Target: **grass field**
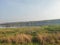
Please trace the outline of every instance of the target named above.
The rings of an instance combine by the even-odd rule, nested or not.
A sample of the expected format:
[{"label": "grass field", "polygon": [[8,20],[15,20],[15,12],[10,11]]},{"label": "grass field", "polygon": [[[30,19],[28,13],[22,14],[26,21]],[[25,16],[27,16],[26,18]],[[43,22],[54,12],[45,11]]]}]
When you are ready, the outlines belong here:
[{"label": "grass field", "polygon": [[36,26],[32,27],[34,26],[30,27],[26,27],[14,28],[0,28],[0,45],[60,45],[60,25],[49,25],[47,26]]}]

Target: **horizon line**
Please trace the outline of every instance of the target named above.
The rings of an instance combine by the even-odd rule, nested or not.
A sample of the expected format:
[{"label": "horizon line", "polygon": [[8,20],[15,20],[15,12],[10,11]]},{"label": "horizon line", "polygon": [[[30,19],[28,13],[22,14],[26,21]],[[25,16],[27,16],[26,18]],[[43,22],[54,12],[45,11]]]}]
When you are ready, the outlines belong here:
[{"label": "horizon line", "polygon": [[0,23],[1,24],[13,23],[22,22],[33,22],[40,21],[44,21],[55,20],[60,20],[60,19],[46,19],[44,20],[38,20],[26,21],[16,21],[6,22]]}]

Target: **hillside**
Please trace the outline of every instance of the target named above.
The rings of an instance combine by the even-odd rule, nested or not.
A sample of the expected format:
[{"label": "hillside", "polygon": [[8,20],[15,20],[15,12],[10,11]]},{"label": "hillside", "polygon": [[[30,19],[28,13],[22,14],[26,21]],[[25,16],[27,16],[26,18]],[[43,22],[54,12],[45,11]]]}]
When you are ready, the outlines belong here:
[{"label": "hillside", "polygon": [[16,27],[29,26],[36,26],[49,25],[57,25],[55,24],[59,25],[60,23],[60,19],[57,19],[53,20],[47,20],[39,21],[35,21],[23,22],[13,22],[0,24],[0,26],[5,27]]}]

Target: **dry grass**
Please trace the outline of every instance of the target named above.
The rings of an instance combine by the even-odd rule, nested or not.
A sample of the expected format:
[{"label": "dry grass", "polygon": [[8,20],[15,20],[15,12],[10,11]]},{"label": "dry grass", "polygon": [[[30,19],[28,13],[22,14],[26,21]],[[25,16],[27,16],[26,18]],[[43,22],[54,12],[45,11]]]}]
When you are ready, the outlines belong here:
[{"label": "dry grass", "polygon": [[56,45],[60,43],[60,32],[54,33],[50,33],[46,32],[49,31],[45,29],[44,31],[43,27],[41,30],[41,27],[31,27],[33,28],[29,27],[27,29],[27,26],[25,30],[25,27],[23,28],[13,28],[15,29],[11,28],[12,29],[8,28],[4,29],[0,29],[0,43],[12,43],[21,44],[25,43],[23,44],[27,43],[25,44],[30,43],[38,43],[42,45],[44,45],[51,44]]},{"label": "dry grass", "polygon": [[3,43],[26,43],[31,42],[32,38],[32,36],[27,34],[16,34],[15,36],[3,37],[0,38],[0,42]]},{"label": "dry grass", "polygon": [[32,38],[32,36],[31,35],[23,34],[19,34],[15,36],[16,38],[16,42],[19,43],[24,43],[27,42],[25,43],[31,42]]},{"label": "dry grass", "polygon": [[[33,36],[28,34],[16,34],[15,36],[11,36],[3,37],[5,36],[1,37],[0,38],[0,42],[3,43],[22,43],[20,44],[25,43],[29,43],[33,42],[32,39],[33,41]],[[34,38],[35,42],[37,40],[40,44],[45,45],[47,43],[52,44],[56,44],[60,43],[60,35],[58,34],[54,35],[56,34],[38,34],[34,37],[35,39]]]},{"label": "dry grass", "polygon": [[46,43],[55,44],[56,44],[60,43],[60,35],[58,34],[43,34],[45,35],[41,34],[43,35],[39,34],[37,36],[38,41],[42,44],[45,45]]}]

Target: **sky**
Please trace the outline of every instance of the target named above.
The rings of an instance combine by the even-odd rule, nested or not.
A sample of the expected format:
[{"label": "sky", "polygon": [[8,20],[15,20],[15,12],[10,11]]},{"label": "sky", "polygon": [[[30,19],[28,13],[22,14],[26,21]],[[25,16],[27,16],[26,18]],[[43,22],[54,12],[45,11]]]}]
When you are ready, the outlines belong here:
[{"label": "sky", "polygon": [[60,0],[0,0],[0,23],[10,22],[14,22],[27,21],[32,21],[45,20],[56,19],[60,19]]}]

